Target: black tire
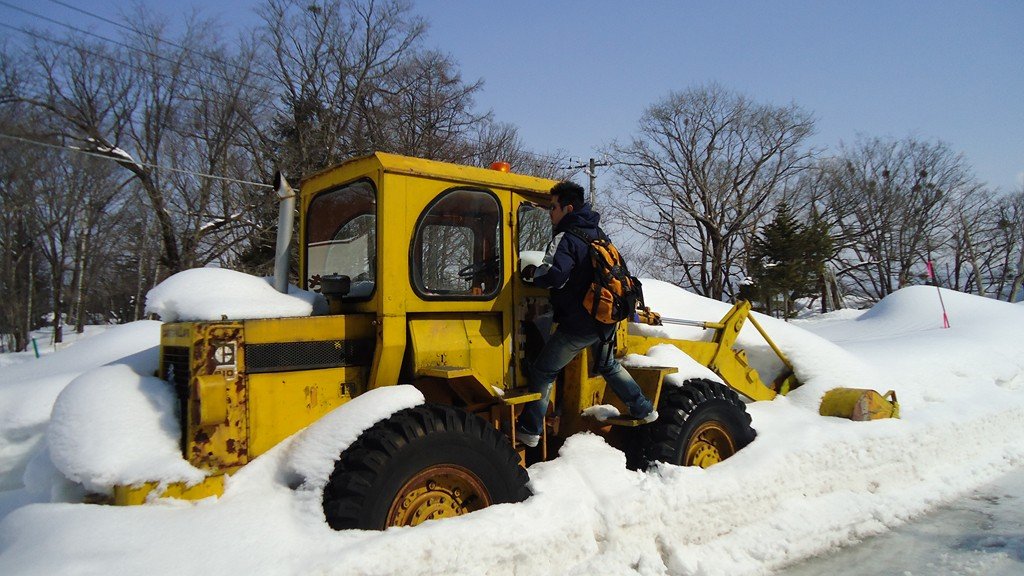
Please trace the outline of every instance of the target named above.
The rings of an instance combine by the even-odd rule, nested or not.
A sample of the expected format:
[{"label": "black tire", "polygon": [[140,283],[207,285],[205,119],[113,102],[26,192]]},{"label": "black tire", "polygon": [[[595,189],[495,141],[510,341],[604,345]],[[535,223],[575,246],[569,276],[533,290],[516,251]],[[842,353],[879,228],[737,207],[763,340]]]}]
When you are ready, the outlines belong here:
[{"label": "black tire", "polygon": [[757,436],[744,404],[735,391],[722,384],[704,379],[686,380],[681,387],[667,386],[663,389],[658,409],[659,417],[654,423],[641,428],[637,445],[638,466],[644,469],[655,462],[706,467],[730,456],[750,443]]},{"label": "black tire", "polygon": [[328,524],[335,530],[355,528],[381,530],[393,525],[416,525],[426,520],[461,515],[493,504],[522,501],[531,495],[526,485],[529,479],[508,439],[481,418],[450,406],[426,404],[397,412],[366,430],[340,457],[324,490],[323,507]]}]

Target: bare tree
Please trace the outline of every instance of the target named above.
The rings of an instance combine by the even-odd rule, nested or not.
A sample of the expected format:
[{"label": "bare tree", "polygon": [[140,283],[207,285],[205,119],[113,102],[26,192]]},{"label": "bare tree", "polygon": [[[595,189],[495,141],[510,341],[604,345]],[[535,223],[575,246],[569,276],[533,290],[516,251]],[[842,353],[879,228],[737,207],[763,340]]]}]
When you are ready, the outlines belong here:
[{"label": "bare tree", "polygon": [[999,198],[995,207],[996,218],[996,227],[998,238],[994,252],[997,257],[995,294],[1011,302],[1020,299],[1022,285],[1024,285],[1024,185],[1016,193]]},{"label": "bare tree", "polygon": [[660,263],[664,278],[690,286],[702,294],[718,299],[731,292],[730,281],[739,271],[744,239],[751,237],[755,225],[770,208],[769,200],[809,165],[813,153],[804,146],[814,126],[811,116],[795,105],[781,107],[754,102],[719,85],[713,84],[672,94],[648,108],[640,120],[639,133],[627,144],[613,144],[608,150],[617,162],[616,174],[624,184],[626,195],[620,205],[635,231],[651,239],[662,256]]},{"label": "bare tree", "polygon": [[[9,91],[8,101],[28,104],[46,113],[46,121],[36,131],[35,138],[51,138],[69,146],[111,159],[131,175],[148,202],[162,250],[162,267],[169,273],[215,260],[220,249],[204,238],[240,220],[230,217],[243,209],[238,186],[218,186],[202,178],[184,178],[182,173],[162,170],[168,166],[199,173],[232,173],[237,179],[251,173],[252,163],[244,145],[236,142],[252,125],[258,109],[270,95],[251,78],[252,51],[243,49],[232,59],[216,43],[216,30],[212,23],[194,17],[186,20],[180,35],[170,35],[167,21],[140,8],[124,27],[129,30],[114,46],[74,36],[61,38],[41,34],[28,48],[25,78]],[[203,53],[189,47],[203,47]]]},{"label": "bare tree", "polygon": [[265,72],[275,79],[277,87],[284,93],[276,118],[274,134],[282,166],[289,175],[301,176],[337,163],[364,148],[367,120],[362,114],[366,102],[374,100],[385,83],[414,51],[426,28],[424,21],[412,14],[409,2],[402,0],[330,0],[313,4],[300,0],[269,0],[258,10],[264,22],[263,37],[270,65]]},{"label": "bare tree", "polygon": [[455,63],[447,56],[435,51],[429,51],[410,56],[383,81],[378,92],[367,96],[361,104],[366,124],[364,147],[389,151],[401,154],[441,160],[466,162],[476,149],[466,137],[469,130],[479,123],[490,122],[491,113],[475,113],[473,97],[483,85],[482,81],[464,83]]},{"label": "bare tree", "polygon": [[861,137],[853,146],[841,146],[839,156],[831,164],[828,183],[830,221],[838,228],[844,249],[840,257],[840,277],[869,299],[877,300],[899,288],[918,281],[928,260],[956,241],[965,199],[977,198],[981,188],[962,158],[941,142],[926,142],[911,138],[900,140]]},{"label": "bare tree", "polygon": [[[0,291],[4,295],[0,303],[0,348],[17,351],[24,350],[29,342],[29,332],[36,327],[38,303],[45,301],[47,294],[46,282],[41,278],[37,228],[33,210],[34,177],[37,172],[38,150],[24,150],[9,141],[0,142]],[[5,133],[16,131],[14,122],[6,116],[0,121]]]}]

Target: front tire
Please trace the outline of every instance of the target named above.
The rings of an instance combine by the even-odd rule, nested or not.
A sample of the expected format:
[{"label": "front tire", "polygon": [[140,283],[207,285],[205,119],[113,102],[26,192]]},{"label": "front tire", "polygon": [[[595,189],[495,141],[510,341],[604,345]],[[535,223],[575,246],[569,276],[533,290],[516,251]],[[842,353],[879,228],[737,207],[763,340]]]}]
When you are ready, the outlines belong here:
[{"label": "front tire", "polygon": [[529,496],[527,472],[519,465],[518,456],[506,438],[481,418],[450,406],[426,404],[397,412],[364,432],[340,457],[324,491],[323,508],[328,524],[336,530],[353,528],[379,530],[392,526],[414,526],[428,520],[462,515],[493,504],[522,501]]},{"label": "front tire", "polygon": [[690,379],[678,387],[664,387],[658,409],[659,417],[657,421],[642,428],[639,448],[640,466],[645,468],[657,461],[678,465],[706,468],[727,458],[750,443],[756,436],[744,404],[735,391],[720,383],[704,379]]}]

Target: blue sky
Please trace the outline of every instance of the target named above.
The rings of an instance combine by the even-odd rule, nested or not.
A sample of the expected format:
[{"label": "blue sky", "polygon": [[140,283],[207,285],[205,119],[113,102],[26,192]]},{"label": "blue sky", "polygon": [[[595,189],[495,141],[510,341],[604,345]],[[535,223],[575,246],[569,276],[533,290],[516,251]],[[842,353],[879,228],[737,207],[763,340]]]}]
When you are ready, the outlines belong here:
[{"label": "blue sky", "polygon": [[[1005,191],[1020,189],[1024,171],[1024,2],[1017,0],[964,2],[948,1],[706,1],[550,1],[417,0],[414,9],[431,23],[426,44],[453,55],[466,78],[486,81],[477,104],[494,112],[497,119],[517,125],[526,144],[541,153],[560,150],[581,160],[596,155],[601,144],[630,138],[644,109],[672,92],[714,81],[763,102],[801,105],[817,117],[816,147],[833,148],[841,141],[851,142],[859,135],[940,139],[964,155],[982,180]],[[205,14],[220,17],[227,23],[255,23],[249,0],[198,3],[190,1],[151,3],[173,16],[199,4]],[[89,20],[47,0],[4,0],[63,21],[87,24]],[[74,5],[113,18],[128,2],[79,0]],[[47,25],[0,4],[0,14],[15,24]]]}]

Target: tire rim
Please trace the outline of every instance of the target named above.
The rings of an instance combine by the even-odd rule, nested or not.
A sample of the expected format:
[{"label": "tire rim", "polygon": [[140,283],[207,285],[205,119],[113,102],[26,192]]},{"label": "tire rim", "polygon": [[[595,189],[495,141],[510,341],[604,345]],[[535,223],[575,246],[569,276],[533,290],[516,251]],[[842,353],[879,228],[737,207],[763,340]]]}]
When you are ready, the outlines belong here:
[{"label": "tire rim", "polygon": [[449,464],[427,467],[407,481],[397,493],[387,516],[386,527],[397,526],[416,526],[428,520],[455,517],[475,511],[491,505],[490,495],[479,478],[466,468]]},{"label": "tire rim", "polygon": [[706,468],[731,456],[736,452],[731,435],[719,422],[709,421],[701,424],[697,427],[687,448],[683,465],[688,466],[698,466],[702,468]]}]

